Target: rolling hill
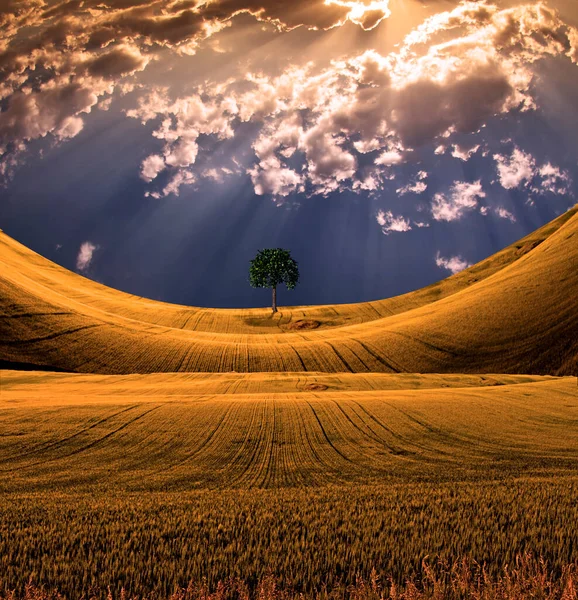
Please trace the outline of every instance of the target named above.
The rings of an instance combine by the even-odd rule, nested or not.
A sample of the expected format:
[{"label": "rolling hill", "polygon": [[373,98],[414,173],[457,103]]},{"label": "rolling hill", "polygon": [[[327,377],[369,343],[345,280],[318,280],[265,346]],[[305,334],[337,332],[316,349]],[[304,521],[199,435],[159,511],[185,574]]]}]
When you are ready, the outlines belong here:
[{"label": "rolling hill", "polygon": [[405,582],[409,572],[420,577],[424,556],[437,556],[446,563],[467,556],[496,570],[530,548],[561,570],[576,559],[575,529],[578,452],[578,390],[574,376],[578,363],[578,206],[536,232],[465,271],[429,287],[399,297],[361,304],[284,308],[274,317],[269,309],[217,310],[164,304],[118,292],[63,269],[0,232],[0,569],[8,590],[33,579],[70,597],[94,597],[96,587],[118,597],[165,597],[191,580],[216,582],[233,577],[256,581],[270,571],[281,575],[280,583],[305,591],[352,584],[375,567]]},{"label": "rolling hill", "polygon": [[173,489],[282,488],[336,484],[490,479],[524,475],[572,476],[575,472],[578,454],[578,396],[575,379],[517,375],[303,374],[298,373],[244,374],[196,374],[174,373],[120,376],[4,371],[0,421],[0,491],[46,490],[90,487],[149,491]]},{"label": "rolling hill", "polygon": [[357,304],[284,308],[273,317],[268,309],[239,310],[205,309],[161,303],[118,292],[60,267],[0,233],[0,359],[4,368],[40,368],[82,373],[115,374],[171,372],[241,372],[410,373],[518,373],[572,375],[578,369],[578,206],[501,252],[454,276],[421,290],[387,300]]}]

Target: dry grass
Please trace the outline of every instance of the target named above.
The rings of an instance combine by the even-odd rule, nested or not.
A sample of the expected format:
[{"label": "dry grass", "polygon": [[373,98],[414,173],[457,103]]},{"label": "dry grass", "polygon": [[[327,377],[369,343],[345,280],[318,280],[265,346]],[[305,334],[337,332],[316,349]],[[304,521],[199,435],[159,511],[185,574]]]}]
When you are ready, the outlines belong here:
[{"label": "dry grass", "polygon": [[575,473],[578,462],[578,392],[575,379],[525,376],[261,374],[156,374],[145,376],[118,376],[4,372],[0,408],[0,491],[44,490],[78,486],[111,486],[121,489],[273,488],[368,482],[495,478],[528,475]]},{"label": "dry grass", "polygon": [[574,374],[578,358],[577,292],[578,288],[578,217],[576,208],[530,236],[468,270],[428,288],[389,300],[351,305],[288,308],[273,317],[266,309],[242,310],[199,309],[160,303],[124,294],[64,270],[0,233],[0,357],[4,362],[47,366],[71,371],[107,373],[192,372],[282,372],[293,371],[326,372],[500,372]]},{"label": "dry grass", "polygon": [[[382,584],[374,569],[369,582],[359,577],[354,585],[304,594],[282,588],[274,576],[269,575],[260,580],[253,590],[243,579],[233,578],[219,582],[212,590],[205,580],[198,583],[191,581],[186,588],[176,589],[167,600],[466,600],[526,600],[530,598],[542,600],[576,600],[578,596],[578,564],[566,565],[559,576],[554,576],[543,560],[535,560],[530,554],[517,557],[514,566],[505,568],[503,573],[494,579],[489,578],[484,566],[463,559],[451,565],[439,564],[432,568],[424,561],[424,578],[421,582],[406,581],[404,585],[397,586],[390,580]],[[63,600],[67,597],[57,592],[28,583],[21,594],[10,591],[0,595],[0,600]],[[109,589],[106,595],[107,600],[159,600],[157,595],[131,596],[123,589],[115,596]],[[94,600],[103,595],[100,590],[93,590],[85,599]]]},{"label": "dry grass", "polygon": [[[333,590],[335,596],[368,599],[371,579],[402,586],[409,580],[435,598],[549,598],[548,589],[560,587],[565,567],[578,562],[574,525],[578,520],[577,479],[559,480],[544,479],[486,483],[409,484],[305,489],[122,494],[111,492],[83,494],[59,493],[4,495],[0,501],[0,591],[15,589],[20,596],[27,581],[59,591],[71,599],[109,588],[116,599],[124,587],[127,596],[169,597],[178,587],[205,580],[209,589],[215,590],[219,581],[240,580],[254,594],[260,580],[272,574],[279,589],[318,598],[322,589]],[[453,570],[465,583],[462,594],[431,594],[434,588],[430,570],[422,562],[437,567],[438,589],[452,589],[450,565],[461,557],[486,566],[478,581],[485,593],[476,596],[476,574]],[[517,554],[541,555],[549,566],[541,576],[539,564],[531,563],[529,570],[515,564]],[[526,595],[490,595],[507,567],[511,576],[500,583]],[[352,595],[342,593],[350,586],[354,586]]]}]

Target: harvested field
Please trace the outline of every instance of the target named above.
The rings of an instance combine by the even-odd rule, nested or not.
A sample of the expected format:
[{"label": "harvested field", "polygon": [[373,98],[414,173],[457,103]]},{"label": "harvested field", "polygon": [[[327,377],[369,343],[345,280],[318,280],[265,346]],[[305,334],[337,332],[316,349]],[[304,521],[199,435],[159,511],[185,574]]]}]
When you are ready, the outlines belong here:
[{"label": "harvested field", "polygon": [[498,479],[512,476],[574,473],[578,464],[578,392],[575,379],[531,376],[386,375],[268,374],[156,374],[145,376],[113,376],[4,372],[0,414],[0,465],[4,491],[37,491],[78,486],[111,486],[125,490],[235,488],[274,488],[391,481],[435,481],[447,479]]},{"label": "harvested field", "polygon": [[267,309],[241,310],[201,309],[160,303],[118,292],[60,268],[0,233],[0,359],[4,368],[45,368],[77,372],[115,374],[165,372],[287,372],[368,373],[373,372],[472,373],[497,372],[574,375],[578,364],[578,322],[576,318],[578,291],[578,217],[576,208],[492,257],[440,283],[397,298],[352,305],[284,308],[275,316]]}]

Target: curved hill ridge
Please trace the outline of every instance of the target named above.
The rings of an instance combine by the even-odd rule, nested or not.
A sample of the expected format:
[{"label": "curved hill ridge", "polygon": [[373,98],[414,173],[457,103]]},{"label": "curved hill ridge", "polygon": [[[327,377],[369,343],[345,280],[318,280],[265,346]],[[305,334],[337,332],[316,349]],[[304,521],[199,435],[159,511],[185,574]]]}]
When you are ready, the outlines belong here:
[{"label": "curved hill ridge", "polygon": [[195,308],[162,303],[119,292],[64,269],[0,233],[0,366],[41,366],[57,370],[114,374],[190,371],[207,372],[295,372],[299,371],[338,372],[479,372],[574,374],[578,365],[578,206],[502,251],[455,276],[421,290],[390,299],[358,304],[284,308],[273,318],[269,309],[232,310]]}]

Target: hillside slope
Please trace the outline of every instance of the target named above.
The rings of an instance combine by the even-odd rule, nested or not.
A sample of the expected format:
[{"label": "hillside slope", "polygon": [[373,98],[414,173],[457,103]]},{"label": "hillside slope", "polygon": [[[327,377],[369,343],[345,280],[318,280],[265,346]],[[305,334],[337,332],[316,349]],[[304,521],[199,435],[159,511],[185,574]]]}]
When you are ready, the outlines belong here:
[{"label": "hillside slope", "polygon": [[3,372],[4,386],[0,403],[0,491],[39,491],[88,486],[139,490],[214,488],[278,488],[356,483],[494,478],[520,475],[570,475],[576,472],[578,456],[578,397],[574,378],[544,378],[533,376],[495,376],[346,374],[161,374],[122,376]]},{"label": "hillside slope", "polygon": [[556,220],[490,258],[457,275],[432,286],[395,298],[369,303],[284,309],[274,319],[267,309],[237,310],[202,309],[161,303],[125,294],[78,276],[45,259],[0,233],[0,366],[34,365],[59,370],[111,374],[189,371],[220,372],[314,371],[323,372],[481,372],[574,374],[578,366],[578,206]]}]

